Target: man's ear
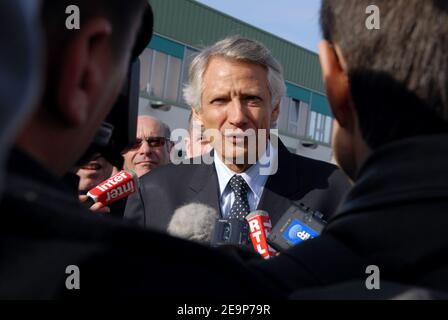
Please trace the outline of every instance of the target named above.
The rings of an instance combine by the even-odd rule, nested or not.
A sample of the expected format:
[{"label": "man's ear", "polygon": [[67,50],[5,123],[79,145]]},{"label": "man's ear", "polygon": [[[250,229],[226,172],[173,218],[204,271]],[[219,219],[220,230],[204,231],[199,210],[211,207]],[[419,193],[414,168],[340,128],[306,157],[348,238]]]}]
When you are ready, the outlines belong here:
[{"label": "man's ear", "polygon": [[323,77],[330,106],[336,120],[341,127],[350,130],[354,127],[355,122],[354,115],[354,111],[350,102],[350,98],[349,83],[343,58],[338,49],[331,46],[329,42],[324,40],[319,43],[319,54]]},{"label": "man's ear", "polygon": [[64,120],[71,126],[77,127],[85,123],[88,119],[92,101],[101,84],[106,76],[104,73],[104,69],[111,54],[110,40],[112,32],[112,27],[109,21],[103,18],[94,18],[82,25],[81,29],[72,31],[76,33],[65,48],[59,73],[57,99],[57,107]]}]

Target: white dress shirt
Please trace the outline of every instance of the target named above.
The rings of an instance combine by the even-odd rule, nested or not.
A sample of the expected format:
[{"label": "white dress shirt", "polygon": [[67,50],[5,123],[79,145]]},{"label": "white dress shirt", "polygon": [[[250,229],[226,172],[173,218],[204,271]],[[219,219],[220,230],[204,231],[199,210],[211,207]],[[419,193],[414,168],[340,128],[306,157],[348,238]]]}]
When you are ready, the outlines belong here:
[{"label": "white dress shirt", "polygon": [[[215,150],[214,155],[214,163],[218,178],[220,194],[220,207],[223,218],[228,218],[233,204],[235,200],[235,196],[229,184],[230,179],[236,174],[244,178],[250,189],[247,195],[250,211],[254,211],[258,206],[260,200],[263,193],[264,187],[268,178],[268,175],[260,175],[260,165],[259,161],[243,173],[237,173],[228,168],[224,163]],[[261,163],[266,163],[272,159],[276,156],[273,154],[274,149],[269,141],[268,150],[262,157]]]}]

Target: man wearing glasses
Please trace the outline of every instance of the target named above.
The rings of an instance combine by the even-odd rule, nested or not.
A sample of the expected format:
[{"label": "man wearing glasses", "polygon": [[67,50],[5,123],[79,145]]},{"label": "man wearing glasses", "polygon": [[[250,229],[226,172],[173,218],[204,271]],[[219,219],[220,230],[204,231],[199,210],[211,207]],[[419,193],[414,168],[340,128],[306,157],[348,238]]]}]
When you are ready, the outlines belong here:
[{"label": "man wearing glasses", "polygon": [[170,153],[173,145],[170,139],[170,129],[165,123],[151,116],[144,115],[138,117],[137,128],[137,143],[132,147],[128,149],[123,153],[124,161],[124,169],[133,171],[140,177],[155,168],[169,163],[170,159]]}]

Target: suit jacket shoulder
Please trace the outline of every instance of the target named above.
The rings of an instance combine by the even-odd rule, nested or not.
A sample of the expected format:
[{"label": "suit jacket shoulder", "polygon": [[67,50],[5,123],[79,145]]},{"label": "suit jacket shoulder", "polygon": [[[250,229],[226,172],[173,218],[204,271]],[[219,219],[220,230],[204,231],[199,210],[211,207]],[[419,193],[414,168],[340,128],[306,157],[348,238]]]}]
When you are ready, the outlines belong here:
[{"label": "suit jacket shoulder", "polygon": [[181,206],[190,203],[195,202],[207,204],[219,212],[218,197],[218,186],[215,169],[213,165],[203,164],[183,164],[177,165],[169,164],[169,165],[157,168],[140,178],[139,188],[139,192],[129,197],[125,212],[125,217],[136,222],[140,225],[161,230],[165,230],[175,210]]},{"label": "suit jacket shoulder", "polygon": [[278,150],[278,170],[276,174],[270,176],[266,184],[264,193],[259,204],[259,209],[266,210],[270,215],[274,225],[294,202],[301,203],[314,210],[319,211],[328,219],[334,214],[342,199],[350,187],[350,183],[343,173],[335,166],[325,162],[307,158],[302,156],[290,153],[280,142]]}]

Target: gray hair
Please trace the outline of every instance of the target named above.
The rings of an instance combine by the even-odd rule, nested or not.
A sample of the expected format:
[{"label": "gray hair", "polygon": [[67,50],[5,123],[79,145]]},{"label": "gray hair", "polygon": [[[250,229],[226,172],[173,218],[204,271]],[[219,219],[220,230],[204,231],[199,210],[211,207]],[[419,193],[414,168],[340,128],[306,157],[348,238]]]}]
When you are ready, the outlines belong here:
[{"label": "gray hair", "polygon": [[267,69],[267,75],[269,87],[272,99],[272,105],[274,106],[280,103],[281,99],[286,91],[282,67],[278,61],[273,56],[270,50],[265,46],[259,42],[238,36],[233,36],[224,39],[204,49],[195,57],[190,66],[189,73],[188,82],[183,91],[185,102],[199,111],[201,108],[201,100],[203,89],[203,76],[208,65],[210,58],[217,56],[253,63],[261,66]]}]

